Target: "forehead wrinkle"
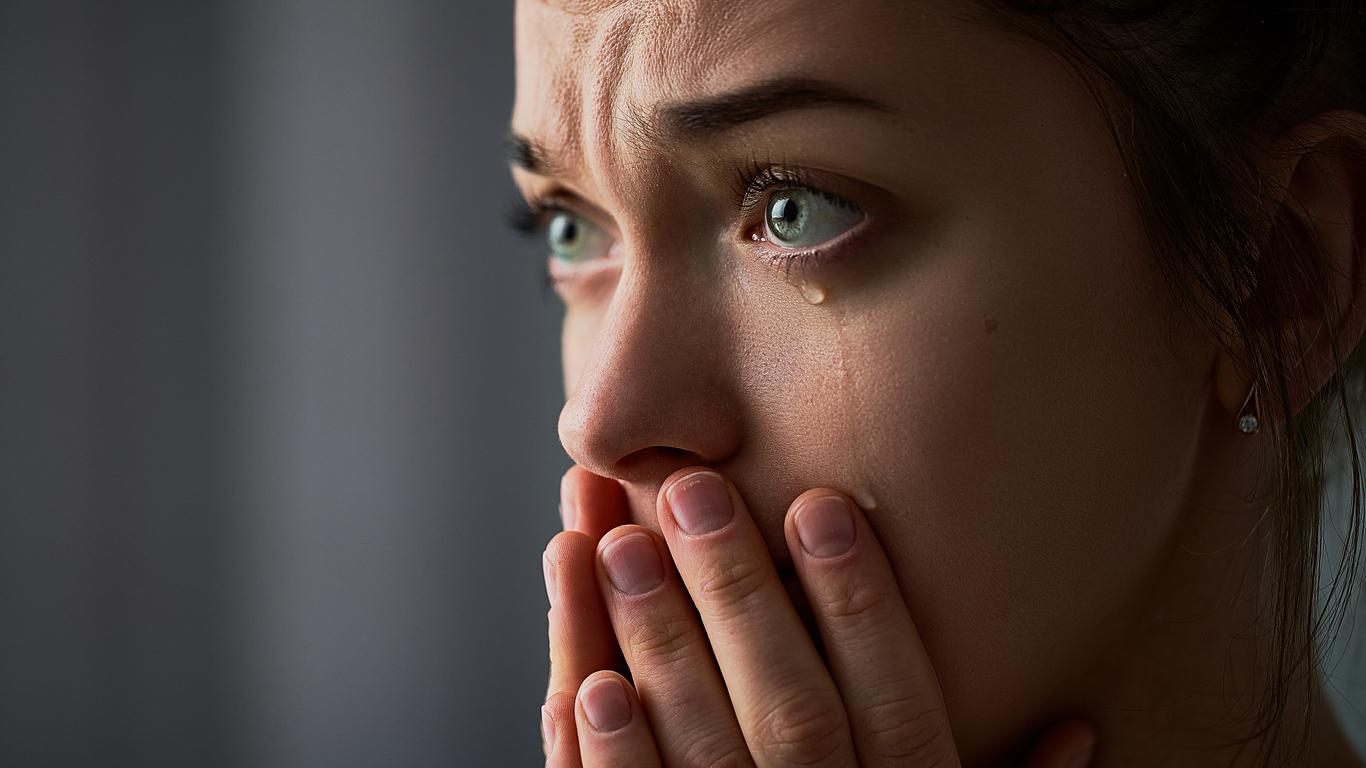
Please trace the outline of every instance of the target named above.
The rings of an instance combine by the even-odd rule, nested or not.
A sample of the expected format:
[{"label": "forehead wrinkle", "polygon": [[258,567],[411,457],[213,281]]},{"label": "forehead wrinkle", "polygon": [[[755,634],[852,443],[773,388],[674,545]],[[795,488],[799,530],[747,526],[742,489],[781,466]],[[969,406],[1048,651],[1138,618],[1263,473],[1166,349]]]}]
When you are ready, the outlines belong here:
[{"label": "forehead wrinkle", "polygon": [[[519,40],[519,59],[541,62],[540,69],[528,68],[524,87],[519,87],[518,115],[514,116],[514,130],[543,144],[558,163],[560,174],[591,195],[622,200],[633,194],[626,189],[646,182],[649,156],[659,148],[648,139],[637,110],[631,108],[631,89],[655,90],[659,85],[641,76],[650,74],[644,59],[654,52],[652,38],[658,34],[660,0],[614,3],[602,13],[574,15],[536,0],[519,2],[519,23],[528,27]],[[531,86],[539,79],[541,88]]]},{"label": "forehead wrinkle", "polygon": [[[521,125],[530,137],[542,143],[563,170],[580,165],[584,154],[579,129],[583,107],[581,96],[582,66],[575,63],[590,59],[596,26],[592,17],[572,14],[538,0],[520,0],[517,4],[517,97],[514,113],[514,126]],[[538,80],[540,88],[532,87]],[[539,62],[539,70],[532,63]]]},{"label": "forehead wrinkle", "polygon": [[577,15],[590,15],[602,12],[634,0],[536,0],[541,4],[568,14]]},{"label": "forehead wrinkle", "polygon": [[621,8],[602,26],[591,47],[591,59],[597,63],[589,79],[589,86],[585,95],[586,109],[580,121],[586,146],[594,147],[590,163],[601,184],[614,186],[623,175],[617,173],[620,158],[631,145],[635,132],[629,118],[630,110],[623,102],[627,95],[624,86],[634,50],[639,38],[637,34],[642,15],[637,5]]},{"label": "forehead wrinkle", "polygon": [[[704,88],[707,74],[714,74],[734,52],[730,36],[739,30],[740,5],[730,0],[649,0],[620,11],[594,43],[593,59],[599,62],[594,84],[597,146],[601,151],[643,160],[647,157],[657,158],[669,145],[669,138],[658,123],[659,105],[672,96]],[[627,83],[645,94],[645,98],[633,98]]]},{"label": "forehead wrinkle", "polygon": [[743,42],[747,10],[752,19],[756,8],[764,4],[763,0],[751,0],[742,3],[731,0],[699,0],[685,3],[669,3],[661,10],[661,14],[669,14],[668,24],[660,27],[668,32],[659,42],[655,64],[661,75],[677,72],[682,62],[690,90],[697,88],[709,76],[724,68],[728,62],[749,48]]},{"label": "forehead wrinkle", "polygon": [[592,178],[600,192],[627,193],[621,188],[633,181],[622,165],[647,161],[669,163],[671,140],[656,124],[659,105],[673,99],[702,95],[724,84],[728,72],[737,69],[736,52],[753,49],[753,42],[745,42],[770,11],[781,10],[783,3],[766,0],[618,0],[548,3],[543,0],[524,0],[522,7],[540,19],[535,40],[525,47],[543,62],[549,88],[542,96],[534,133],[546,132],[542,139],[567,168],[576,168]]}]

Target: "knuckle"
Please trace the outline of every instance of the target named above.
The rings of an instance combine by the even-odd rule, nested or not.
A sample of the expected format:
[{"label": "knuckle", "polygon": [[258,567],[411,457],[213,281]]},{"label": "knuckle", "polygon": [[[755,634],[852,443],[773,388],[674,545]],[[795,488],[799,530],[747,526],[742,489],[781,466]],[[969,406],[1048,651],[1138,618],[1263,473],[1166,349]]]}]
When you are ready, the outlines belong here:
[{"label": "knuckle", "polygon": [[767,764],[798,766],[813,766],[837,763],[840,753],[849,747],[847,722],[842,706],[825,692],[814,692],[808,689],[795,691],[784,697],[766,713],[755,729],[753,744],[763,758],[760,762]]},{"label": "knuckle", "polygon": [[696,654],[700,636],[690,616],[689,618],[655,619],[636,622],[627,632],[627,638],[630,649],[638,662],[654,665],[671,665],[680,661],[685,661]]},{"label": "knuckle", "polygon": [[880,627],[889,613],[889,596],[886,590],[862,580],[852,580],[831,585],[821,601],[820,608],[828,619],[839,622],[845,632],[856,633]]},{"label": "knuckle", "polygon": [[695,738],[682,750],[679,764],[687,766],[714,766],[718,768],[752,768],[754,763],[747,748],[731,734],[717,731]]},{"label": "knuckle", "polygon": [[720,607],[745,605],[763,586],[766,574],[760,563],[747,559],[718,559],[707,563],[700,568],[697,580],[697,601]]},{"label": "knuckle", "polygon": [[954,764],[955,751],[948,732],[943,708],[920,695],[898,695],[885,698],[869,706],[859,714],[870,753],[882,759],[901,761],[916,765],[935,766]]}]

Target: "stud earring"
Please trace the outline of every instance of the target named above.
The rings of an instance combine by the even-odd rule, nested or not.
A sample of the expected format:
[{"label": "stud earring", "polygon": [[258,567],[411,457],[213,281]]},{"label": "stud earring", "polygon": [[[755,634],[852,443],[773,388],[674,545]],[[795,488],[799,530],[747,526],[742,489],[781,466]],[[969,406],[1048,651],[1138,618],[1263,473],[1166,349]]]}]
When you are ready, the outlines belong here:
[{"label": "stud earring", "polygon": [[[1258,404],[1256,400],[1256,384],[1254,383],[1240,409],[1235,424],[1236,429],[1244,435],[1251,435],[1257,433],[1260,428],[1260,421],[1256,413]],[[1249,411],[1249,404],[1253,405]]]}]

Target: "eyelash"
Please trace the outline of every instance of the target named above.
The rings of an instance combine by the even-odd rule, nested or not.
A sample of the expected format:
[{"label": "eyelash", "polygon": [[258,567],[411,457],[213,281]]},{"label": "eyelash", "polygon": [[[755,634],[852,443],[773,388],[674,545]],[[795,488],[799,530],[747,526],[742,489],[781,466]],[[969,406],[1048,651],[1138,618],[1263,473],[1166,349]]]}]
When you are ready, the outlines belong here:
[{"label": "eyelash", "polygon": [[[544,241],[546,223],[550,214],[567,209],[548,200],[540,199],[525,200],[520,196],[514,196],[505,214],[505,221],[515,234],[524,239]],[[539,273],[539,280],[543,299],[548,299],[558,281],[551,273],[548,266],[543,266]]]},{"label": "eyelash", "polygon": [[[811,179],[811,172],[799,166],[764,160],[753,157],[735,169],[732,196],[738,203],[742,220],[751,222],[771,191],[800,189],[816,194],[830,202],[850,210],[863,211],[860,207],[846,199],[815,185]],[[506,216],[509,227],[525,238],[544,238],[546,224],[550,216],[559,212],[577,213],[552,197],[526,200],[517,197]],[[784,271],[785,276],[790,276],[794,269],[801,273],[832,260],[829,255],[818,248],[801,251],[779,250],[763,246],[758,235],[752,234],[754,228],[751,224],[745,233],[750,234],[754,249],[765,262]],[[555,282],[546,274],[547,285]]]},{"label": "eyelash", "polygon": [[544,200],[525,200],[517,196],[512,202],[506,214],[506,220],[511,229],[519,235],[529,238],[544,236],[544,228],[546,216],[563,209]]},{"label": "eyelash", "polygon": [[736,169],[733,195],[739,200],[742,213],[748,216],[764,201],[764,193],[774,189],[802,189],[816,194],[835,204],[854,210],[861,210],[858,206],[838,195],[817,186],[811,179],[813,173],[802,167],[779,162],[769,162],[753,159]]},{"label": "eyelash", "polygon": [[[850,210],[862,212],[862,208],[841,196],[817,186],[812,180],[810,171],[799,166],[751,157],[746,163],[738,167],[735,174],[733,195],[739,200],[742,217],[748,223],[763,206],[769,192],[798,189],[813,193],[834,204]],[[819,248],[801,251],[779,250],[759,245],[764,242],[751,229],[746,229],[758,255],[769,264],[783,270],[786,277],[790,277],[794,268],[801,276],[808,270],[826,264],[834,259],[831,255]]]}]

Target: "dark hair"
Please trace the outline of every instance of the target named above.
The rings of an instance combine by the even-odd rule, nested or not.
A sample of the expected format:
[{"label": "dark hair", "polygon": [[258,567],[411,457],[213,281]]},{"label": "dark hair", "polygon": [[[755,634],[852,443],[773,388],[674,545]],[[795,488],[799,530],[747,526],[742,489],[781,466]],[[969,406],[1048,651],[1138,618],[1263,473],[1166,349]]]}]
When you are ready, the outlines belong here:
[{"label": "dark hair", "polygon": [[[1268,181],[1253,159],[1268,138],[1337,109],[1366,113],[1366,1],[1300,0],[1296,3],[1145,0],[987,0],[994,21],[1058,50],[1078,69],[1101,101],[1135,189],[1152,248],[1181,301],[1245,366],[1265,406],[1272,397],[1291,414],[1290,391],[1306,385],[1299,363],[1316,339],[1276,331],[1308,301],[1320,317],[1336,317],[1339,304],[1327,262],[1308,231],[1291,216],[1277,216]],[[1283,422],[1263,418],[1271,440],[1264,536],[1273,557],[1266,574],[1266,614],[1280,650],[1267,666],[1267,696],[1247,717],[1246,745],[1262,735],[1262,762],[1271,762],[1293,685],[1311,686],[1320,661],[1319,640],[1337,631],[1353,593],[1362,520],[1362,470],[1352,416],[1366,352],[1339,359],[1336,329],[1326,327],[1336,370],[1312,404]],[[1339,405],[1349,457],[1352,493],[1344,556],[1319,613],[1314,610],[1328,435],[1326,416]],[[1303,736],[1288,748],[1298,755],[1307,743],[1310,712],[1304,711]]]}]

